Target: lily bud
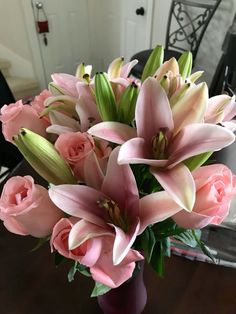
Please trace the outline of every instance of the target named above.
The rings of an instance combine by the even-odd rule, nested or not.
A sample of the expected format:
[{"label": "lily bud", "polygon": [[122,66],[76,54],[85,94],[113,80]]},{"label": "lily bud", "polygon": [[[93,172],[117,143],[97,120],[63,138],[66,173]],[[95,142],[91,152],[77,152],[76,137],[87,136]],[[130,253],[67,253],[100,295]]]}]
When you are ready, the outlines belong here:
[{"label": "lily bud", "polygon": [[178,61],[179,66],[179,70],[182,77],[185,79],[190,76],[192,68],[192,53],[189,51],[185,51],[181,56]]},{"label": "lily bud", "polygon": [[13,139],[14,142],[24,157],[36,171],[41,176],[48,182],[56,185],[59,184],[66,184],[64,183],[72,184],[76,183],[76,181],[72,174],[71,170],[69,166],[61,157],[56,150],[53,145],[48,140],[41,136],[27,129],[22,128],[18,136]]},{"label": "lily bud", "polygon": [[153,76],[157,69],[162,65],[164,58],[164,50],[163,46],[159,46],[158,44],[153,50],[146,63],[142,74],[141,81],[143,82],[147,77],[152,76]]},{"label": "lily bud", "polygon": [[197,80],[203,75],[204,71],[198,71],[194,73],[193,73],[189,78],[192,83],[193,83]]},{"label": "lily bud", "polygon": [[89,81],[90,81],[91,72],[92,70],[92,66],[90,65],[85,66],[85,65],[86,64],[82,63],[78,65],[75,76],[80,80],[86,79],[84,80]]},{"label": "lily bud", "polygon": [[103,121],[117,121],[117,111],[115,97],[110,83],[106,77],[104,73],[97,73],[95,76],[95,94],[97,106],[98,109],[101,117]]},{"label": "lily bud", "polygon": [[133,121],[135,114],[136,101],[138,96],[138,88],[136,84],[134,83],[132,83],[132,84],[128,86],[122,95],[118,105],[118,121],[123,122],[121,123],[129,124]]},{"label": "lily bud", "polygon": [[109,66],[108,71],[108,76],[110,80],[115,78],[120,77],[121,70],[124,60],[124,58],[123,57],[119,57],[114,60],[113,61]]},{"label": "lily bud", "polygon": [[83,79],[83,75],[84,76],[86,72],[85,71],[85,65],[86,64],[83,63],[79,64],[76,70],[76,75],[75,73],[76,78],[81,79]]},{"label": "lily bud", "polygon": [[45,108],[42,112],[40,116],[42,117],[46,115],[51,111],[54,110],[58,111],[58,110],[66,112],[73,116],[77,116],[76,110],[75,109],[76,103],[76,99],[70,96],[66,95],[58,95],[60,96],[55,96],[47,98],[44,104],[45,104]]},{"label": "lily bud", "polygon": [[160,83],[161,87],[162,86],[168,96],[169,92],[170,84],[170,80],[168,76],[166,75],[165,75],[161,78]]},{"label": "lily bud", "polygon": [[189,83],[185,83],[183,86],[172,95],[169,101],[170,101],[170,106],[172,107],[184,96],[191,86],[191,84]]}]

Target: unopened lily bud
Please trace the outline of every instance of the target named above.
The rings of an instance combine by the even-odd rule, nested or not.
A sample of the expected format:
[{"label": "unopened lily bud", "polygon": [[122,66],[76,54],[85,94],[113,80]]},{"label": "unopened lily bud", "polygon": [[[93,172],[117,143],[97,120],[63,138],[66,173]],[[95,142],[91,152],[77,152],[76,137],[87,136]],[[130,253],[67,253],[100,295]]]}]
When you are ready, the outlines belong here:
[{"label": "unopened lily bud", "polygon": [[193,83],[197,80],[203,75],[204,71],[198,71],[194,73],[189,77],[189,80]]},{"label": "unopened lily bud", "polygon": [[14,142],[24,157],[35,170],[41,176],[50,183],[55,184],[71,184],[76,183],[76,181],[72,174],[70,167],[58,153],[52,144],[48,140],[41,136],[27,129],[22,128],[18,136],[13,139]]},{"label": "unopened lily bud", "polygon": [[104,73],[97,73],[95,76],[95,94],[97,107],[101,117],[103,121],[117,121],[117,111],[115,97],[110,83]]},{"label": "unopened lily bud", "polygon": [[143,82],[147,77],[151,76],[155,75],[154,74],[157,70],[162,64],[164,59],[164,50],[163,46],[159,46],[158,44],[153,50],[146,63],[142,74],[141,81]]},{"label": "unopened lily bud", "polygon": [[192,53],[189,51],[185,51],[181,56],[178,61],[179,66],[179,70],[182,77],[185,79],[190,76],[192,68]]},{"label": "unopened lily bud", "polygon": [[167,75],[165,75],[161,78],[160,83],[161,87],[162,86],[168,96],[169,93],[170,83],[170,80]]},{"label": "unopened lily bud", "polygon": [[86,73],[85,70],[85,65],[86,64],[82,63],[80,64],[79,64],[76,70],[76,75],[75,73],[76,78],[81,79],[82,79],[85,73]]},{"label": "unopened lily bud", "polygon": [[135,111],[136,103],[138,95],[138,88],[136,84],[134,83],[132,83],[132,84],[128,86],[122,95],[120,101],[118,105],[118,121],[126,124],[130,124],[133,120],[135,115]]},{"label": "unopened lily bud", "polygon": [[169,101],[170,101],[170,106],[173,107],[183,96],[184,98],[184,96],[191,86],[191,84],[189,83],[185,83],[183,86],[172,95]]},{"label": "unopened lily bud", "polygon": [[124,60],[124,58],[123,57],[119,57],[112,61],[113,62],[109,65],[108,70],[108,76],[110,80],[114,79],[115,78],[120,77],[121,70]]}]

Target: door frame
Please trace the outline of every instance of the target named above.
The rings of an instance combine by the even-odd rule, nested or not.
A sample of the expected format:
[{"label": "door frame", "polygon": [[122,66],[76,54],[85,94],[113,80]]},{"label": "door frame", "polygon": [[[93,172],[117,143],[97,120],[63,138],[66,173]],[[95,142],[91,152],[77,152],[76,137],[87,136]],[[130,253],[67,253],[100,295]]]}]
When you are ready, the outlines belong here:
[{"label": "door frame", "polygon": [[[36,77],[39,82],[41,90],[47,88],[46,78],[44,70],[43,57],[42,59],[41,49],[38,38],[36,28],[35,20],[32,1],[30,0],[21,0],[22,9],[23,9],[24,16],[26,27],[26,29],[32,54],[33,69],[34,67]],[[34,30],[36,31],[31,31]]]},{"label": "door frame", "polygon": [[[35,18],[34,13],[33,4],[31,0],[21,0],[21,3],[24,15],[27,33],[32,54],[33,67],[35,71],[35,74],[40,85],[40,88],[43,89],[47,88],[46,77],[44,70],[43,58],[36,29]],[[147,21],[146,46],[151,49],[152,32],[153,16],[154,0],[147,0],[148,6],[147,17]],[[35,31],[31,30],[35,29]]]}]

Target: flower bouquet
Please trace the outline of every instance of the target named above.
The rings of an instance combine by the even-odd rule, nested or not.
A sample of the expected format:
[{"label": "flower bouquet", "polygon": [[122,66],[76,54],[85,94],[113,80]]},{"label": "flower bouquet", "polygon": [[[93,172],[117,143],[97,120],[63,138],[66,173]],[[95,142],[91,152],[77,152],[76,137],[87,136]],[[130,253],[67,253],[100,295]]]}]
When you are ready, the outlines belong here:
[{"label": "flower bouquet", "polygon": [[234,142],[235,123],[232,119],[236,112],[235,98],[224,94],[209,98],[207,84],[196,82],[204,72],[192,73],[192,56],[190,52],[184,52],[178,61],[173,58],[163,63],[164,48],[158,45],[153,51],[144,69],[141,81],[128,75],[137,60],[125,64],[122,58],[115,59],[109,66],[107,73],[97,73],[91,77],[91,66],[79,65],[75,76],[57,73],[52,75],[52,83],[28,105],[21,102],[3,106],[1,112],[2,130],[6,140],[16,145],[27,161],[48,183],[48,189],[35,183],[31,175],[10,177],[3,187],[0,203],[0,218],[8,230],[19,235],[30,235],[39,239],[39,245],[50,243],[51,251],[60,259],[74,262],[67,276],[70,282],[78,271],[96,281],[92,296],[99,296],[100,304],[105,313],[142,313],[147,297],[135,297],[133,303],[141,300],[135,310],[128,308],[123,297],[118,312],[107,303],[111,302],[116,291],[139,277],[142,271],[144,258],[159,274],[163,276],[164,256],[170,256],[170,239],[175,238],[187,244],[198,246],[211,257],[210,252],[201,240],[199,230],[209,224],[220,224],[228,213],[231,199],[236,193],[236,178],[225,165],[215,164],[208,159],[212,154]]}]

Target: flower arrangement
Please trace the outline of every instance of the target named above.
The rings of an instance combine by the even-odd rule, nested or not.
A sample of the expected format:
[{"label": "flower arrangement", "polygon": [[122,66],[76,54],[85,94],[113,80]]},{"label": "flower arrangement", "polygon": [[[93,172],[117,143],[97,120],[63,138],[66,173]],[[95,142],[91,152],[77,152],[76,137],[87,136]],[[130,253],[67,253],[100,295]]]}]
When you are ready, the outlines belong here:
[{"label": "flower arrangement", "polygon": [[91,78],[91,66],[79,65],[75,76],[64,74],[53,74],[50,85],[28,105],[18,101],[14,104],[6,105],[1,109],[2,132],[6,140],[16,145],[27,161],[49,184],[49,190],[35,183],[31,176],[18,176],[9,178],[4,186],[0,201],[0,218],[8,230],[19,235],[30,235],[39,239],[40,244],[50,241],[51,251],[64,260],[70,260],[74,263],[67,276],[72,281],[77,271],[91,277],[96,283],[92,295],[97,296],[120,286],[132,277],[140,261],[145,259],[159,274],[163,274],[163,257],[170,254],[170,237],[176,237],[185,243],[194,242],[206,254],[211,255],[201,240],[199,230],[209,224],[220,224],[227,215],[232,197],[236,194],[236,178],[226,166],[209,162],[211,154],[233,143],[235,139],[233,132],[236,128],[232,119],[236,113],[235,98],[224,94],[209,98],[207,84],[195,83],[201,76],[203,72],[192,73],[192,56],[190,52],[184,52],[178,61],[173,58],[163,63],[164,49],[158,45],[153,51],[145,67],[141,80],[128,76],[136,60],[125,64],[122,58],[115,59],[109,66],[107,73],[97,73]]}]

